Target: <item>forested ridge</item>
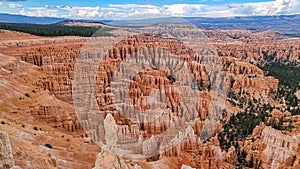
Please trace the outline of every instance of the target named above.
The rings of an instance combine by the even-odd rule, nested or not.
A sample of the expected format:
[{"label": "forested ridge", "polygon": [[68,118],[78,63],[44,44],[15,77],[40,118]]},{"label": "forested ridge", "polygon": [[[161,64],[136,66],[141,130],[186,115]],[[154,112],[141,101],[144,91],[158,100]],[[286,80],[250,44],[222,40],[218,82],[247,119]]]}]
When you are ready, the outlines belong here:
[{"label": "forested ridge", "polygon": [[2,29],[16,31],[27,33],[34,35],[41,36],[49,36],[53,37],[58,36],[79,36],[88,37],[92,36],[96,32],[97,32],[97,36],[111,36],[113,35],[109,32],[114,29],[111,28],[101,27],[74,26],[70,26],[64,25],[60,23],[54,24],[38,24],[8,23],[0,23],[0,29]]}]

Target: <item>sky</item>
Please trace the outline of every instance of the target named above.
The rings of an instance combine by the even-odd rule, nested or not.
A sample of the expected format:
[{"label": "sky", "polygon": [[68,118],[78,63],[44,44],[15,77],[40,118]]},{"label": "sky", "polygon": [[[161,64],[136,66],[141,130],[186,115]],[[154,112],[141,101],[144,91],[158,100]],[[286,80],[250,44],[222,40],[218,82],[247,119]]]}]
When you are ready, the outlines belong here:
[{"label": "sky", "polygon": [[50,17],[68,18],[75,19],[117,19],[144,18],[167,17],[171,16],[176,17],[222,17],[245,16],[262,16],[283,15],[300,14],[300,0],[112,0],[108,1],[104,0],[0,0],[0,13],[18,14],[30,16],[37,16],[41,17],[45,16]]}]

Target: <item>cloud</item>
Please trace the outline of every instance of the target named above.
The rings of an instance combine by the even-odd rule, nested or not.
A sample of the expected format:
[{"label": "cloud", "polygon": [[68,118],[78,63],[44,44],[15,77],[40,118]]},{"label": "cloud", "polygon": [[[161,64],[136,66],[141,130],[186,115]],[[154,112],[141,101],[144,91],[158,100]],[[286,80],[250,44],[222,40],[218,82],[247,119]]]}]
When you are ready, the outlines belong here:
[{"label": "cloud", "polygon": [[300,3],[296,0],[278,0],[274,1],[266,2],[252,3],[236,4],[226,5],[226,9],[232,11],[235,16],[240,15],[247,15],[245,16],[251,15],[255,15],[255,16],[259,15],[268,16],[276,15],[289,14],[293,14],[300,13]]},{"label": "cloud", "polygon": [[[289,14],[293,14],[300,13],[300,4],[299,0],[276,0],[272,1],[235,4],[215,5],[193,4],[176,4],[159,6],[151,5],[123,4],[109,4],[108,7],[102,7],[98,6],[92,7],[60,6],[53,6],[47,5],[42,7],[36,8],[28,8],[20,10],[20,14],[34,16],[44,16],[61,17],[77,19],[98,19],[139,18],[155,17],[176,16],[180,17],[187,16],[217,17],[247,16],[254,16],[265,15],[269,16],[274,15]],[[17,7],[21,8],[21,6],[11,4],[10,7]],[[221,0],[214,0],[219,1]]]},{"label": "cloud", "polygon": [[42,7],[38,8],[39,7],[35,8],[30,8],[26,9],[22,8],[20,11],[20,14],[23,15],[29,16],[46,17],[60,17],[58,13],[59,13],[59,10],[47,9]]},{"label": "cloud", "polygon": [[22,5],[14,3],[10,3],[12,4],[9,4],[9,7],[13,9],[20,8],[22,8]]},{"label": "cloud", "polygon": [[300,13],[300,4],[299,0],[277,0],[275,1],[261,2],[251,3],[233,4],[229,4],[214,6],[204,5],[200,6],[196,5],[192,5],[188,7],[182,7],[185,5],[180,4],[180,7],[174,8],[169,8],[176,13],[172,12],[171,11],[170,15],[187,16],[193,16],[216,17],[221,17],[244,16],[262,16],[260,15],[269,16],[275,15],[292,14],[296,14]]},{"label": "cloud", "polygon": [[2,4],[4,3],[0,1],[0,6],[4,5]]},{"label": "cloud", "polygon": [[108,5],[110,9],[114,9],[116,17],[117,16],[122,16],[125,18],[141,18],[150,17],[161,16],[165,15],[161,10],[159,7],[152,5],[144,5],[128,4],[122,5],[110,4]]},{"label": "cloud", "polygon": [[66,7],[59,8],[64,10],[68,13],[67,15],[68,17],[77,18],[84,18],[88,19],[99,18],[108,18],[115,17],[116,13],[117,13],[117,9],[111,8],[102,8],[98,6],[94,7],[74,7],[64,6]]},{"label": "cloud", "polygon": [[258,6],[258,4],[253,4],[255,3],[249,4],[249,5],[253,7],[253,9],[257,14],[262,15],[271,15],[286,14],[299,13],[300,11],[300,5],[299,0],[276,0],[275,2],[271,2],[261,3],[261,5],[269,5],[271,6],[267,6],[261,7],[263,6]]},{"label": "cloud", "polygon": [[207,5],[195,4],[175,4],[171,5],[167,5],[163,6],[163,10],[162,11],[167,14],[171,16],[195,16],[201,13],[202,11],[202,7],[204,7]]},{"label": "cloud", "polygon": [[[275,0],[273,1],[262,2],[250,3],[232,4],[218,5],[217,6],[198,4],[179,4],[165,5],[161,7],[150,5],[136,5],[132,4],[126,5],[110,5],[110,7],[115,7],[115,8],[125,10],[132,15],[139,14],[143,13],[146,16],[153,16],[158,13],[163,16],[180,16],[178,17],[186,16],[184,17],[192,16],[215,17],[221,17],[244,16],[256,16],[265,15],[269,16],[273,15],[290,14],[295,14],[300,13],[300,4],[299,0]],[[123,16],[128,17],[125,13]],[[222,1],[220,0],[214,0],[217,1]]]},{"label": "cloud", "polygon": [[98,6],[94,7],[81,7],[61,6],[53,6],[47,5],[43,7],[39,7],[24,9],[20,11],[20,14],[29,16],[50,17],[70,18],[77,19],[90,19],[109,18],[113,18],[115,17],[115,13],[117,13],[117,9],[111,8],[102,8]]}]

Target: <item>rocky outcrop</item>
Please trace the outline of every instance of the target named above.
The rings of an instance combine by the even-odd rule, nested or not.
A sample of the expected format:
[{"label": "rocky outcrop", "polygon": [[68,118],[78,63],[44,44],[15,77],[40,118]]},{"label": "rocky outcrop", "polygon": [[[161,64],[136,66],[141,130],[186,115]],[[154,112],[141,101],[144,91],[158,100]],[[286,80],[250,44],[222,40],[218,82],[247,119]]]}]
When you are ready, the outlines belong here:
[{"label": "rocky outcrop", "polygon": [[[81,128],[72,105],[59,99],[48,90],[40,88],[39,82],[47,76],[39,66],[22,61],[17,57],[0,54],[0,91],[1,95],[0,104],[0,108],[1,130],[9,132],[15,164],[23,168],[44,168],[46,169],[55,167],[62,168],[90,168],[94,165],[96,152],[100,151],[99,146],[92,143]],[[44,44],[45,40],[38,39],[20,41],[0,42],[4,46],[0,52],[9,52],[5,45],[9,47],[13,46],[12,55],[18,56],[24,52],[29,48],[44,47],[51,44]],[[44,146],[50,144],[52,149]],[[12,45],[20,45],[20,49]],[[27,45],[32,42],[32,45]],[[17,51],[20,50],[24,49],[24,51]]]},{"label": "rocky outcrop", "polygon": [[118,127],[112,115],[110,114],[108,114],[105,119],[104,122],[105,138],[106,144],[106,148],[111,151],[113,151],[114,148],[116,148],[118,139],[117,133]]},{"label": "rocky outcrop", "polygon": [[262,132],[263,139],[262,143],[266,145],[266,147],[263,152],[262,161],[263,164],[262,167],[267,168],[271,167],[272,168],[276,168],[281,165],[279,164],[285,163],[289,158],[294,156],[293,151],[297,150],[298,147],[300,143],[300,135],[287,135],[280,132],[270,127],[265,127],[263,131]]},{"label": "rocky outcrop", "polygon": [[226,168],[234,168],[235,165],[236,167],[237,161],[237,154],[234,147],[232,147],[226,152],[221,150],[218,139],[215,135],[214,137],[212,137],[204,143],[200,144],[198,144],[197,148],[196,148],[192,150],[193,154],[193,160],[195,163],[196,168],[205,169]]},{"label": "rocky outcrop", "polygon": [[204,30],[205,35],[212,41],[216,41],[218,42],[222,41],[231,42],[239,41],[246,42],[251,40],[252,41],[262,40],[262,39],[266,40],[279,39],[283,38],[283,36],[276,32],[272,30],[261,31],[243,30]]},{"label": "rocky outcrop", "polygon": [[290,118],[291,117],[291,113],[287,111],[283,112],[281,112],[281,111],[277,109],[273,109],[271,113],[272,117],[276,119],[285,118]]},{"label": "rocky outcrop", "polygon": [[129,169],[129,168],[122,158],[115,154],[105,150],[102,150],[97,156],[95,166],[93,169]]},{"label": "rocky outcrop", "polygon": [[62,100],[67,102],[72,103],[72,74],[74,70],[74,66],[76,59],[80,53],[80,49],[83,45],[85,41],[85,38],[59,38],[55,39],[39,39],[26,42],[20,42],[9,48],[2,50],[5,54],[19,58],[24,61],[41,67],[42,71],[46,76],[42,78],[37,82],[35,82],[35,85],[48,90],[58,98]]},{"label": "rocky outcrop", "polygon": [[300,101],[300,90],[298,90],[295,94],[295,95]]},{"label": "rocky outcrop", "polygon": [[245,60],[250,63],[261,63],[263,64],[269,61],[276,61],[287,64],[296,65],[300,64],[300,52],[299,39],[287,39],[275,40],[260,39],[256,40],[251,40],[251,44],[249,41],[241,41],[237,40],[233,43],[217,44],[216,47],[220,56],[229,56]]},{"label": "rocky outcrop", "polygon": [[68,131],[74,132],[82,128],[78,120],[77,119],[76,114],[71,112],[66,112],[67,110],[61,106],[57,105],[50,104],[46,103],[46,104],[36,106],[32,106],[30,111],[29,113],[34,117],[42,122],[45,122],[54,127],[58,127],[66,129]]},{"label": "rocky outcrop", "polygon": [[118,138],[117,134],[118,126],[117,126],[113,116],[111,114],[107,114],[107,115],[104,121],[104,126],[105,138],[106,144],[101,151],[97,156],[94,169],[129,169],[128,164],[126,164],[122,157],[116,154],[116,151]]},{"label": "rocky outcrop", "polygon": [[254,167],[259,167],[267,169],[268,168],[294,168],[299,165],[299,161],[295,160],[299,158],[298,148],[300,143],[299,134],[289,133],[283,133],[282,131],[276,130],[271,127],[261,124],[255,128],[252,135],[253,136],[250,140],[246,140],[243,144],[242,149],[247,152],[247,156],[246,161],[251,162]]},{"label": "rocky outcrop", "polygon": [[9,169],[15,166],[15,164],[12,151],[11,146],[9,139],[9,137],[7,133],[3,131],[0,131],[0,168],[3,169]]},{"label": "rocky outcrop", "polygon": [[[1,76],[1,85],[0,91],[2,94],[2,99],[0,102],[1,106],[5,111],[10,112],[25,112],[29,114],[40,121],[48,124],[54,127],[64,128],[69,131],[77,131],[81,129],[79,122],[77,119],[74,109],[70,104],[63,102],[52,95],[48,92],[41,89],[34,85],[41,79],[45,78],[45,74],[36,66],[19,60],[15,58],[0,54],[1,66],[0,72]],[[19,104],[18,109],[15,108],[14,104]],[[29,101],[25,105],[21,102],[23,101],[27,102],[25,100]],[[18,98],[15,103],[15,98]],[[14,84],[19,84],[17,86]]]},{"label": "rocky outcrop", "polygon": [[182,169],[195,169],[191,167],[186,165],[182,165],[181,168]]},{"label": "rocky outcrop", "polygon": [[271,91],[277,91],[279,81],[276,79],[272,77],[268,77],[264,76],[264,74],[263,70],[262,70],[256,66],[244,61],[231,57],[222,57],[222,61],[225,68],[227,79],[227,89],[235,91],[239,93],[242,95],[246,93],[247,97],[254,98],[252,97],[256,98],[260,95],[269,96]]}]

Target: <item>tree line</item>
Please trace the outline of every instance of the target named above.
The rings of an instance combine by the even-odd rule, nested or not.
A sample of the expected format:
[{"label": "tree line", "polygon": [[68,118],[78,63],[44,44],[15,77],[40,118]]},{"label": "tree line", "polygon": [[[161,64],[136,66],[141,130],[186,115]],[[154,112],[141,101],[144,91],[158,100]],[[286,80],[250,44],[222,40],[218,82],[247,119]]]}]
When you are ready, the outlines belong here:
[{"label": "tree line", "polygon": [[97,36],[111,36],[113,35],[109,32],[113,30],[112,28],[96,27],[92,27],[74,26],[70,26],[59,24],[44,24],[46,25],[38,24],[28,24],[8,23],[0,23],[0,29],[15,31],[32,34],[32,35],[43,36],[53,37],[58,36],[77,36],[88,37],[93,36],[97,31]]}]

